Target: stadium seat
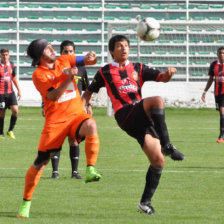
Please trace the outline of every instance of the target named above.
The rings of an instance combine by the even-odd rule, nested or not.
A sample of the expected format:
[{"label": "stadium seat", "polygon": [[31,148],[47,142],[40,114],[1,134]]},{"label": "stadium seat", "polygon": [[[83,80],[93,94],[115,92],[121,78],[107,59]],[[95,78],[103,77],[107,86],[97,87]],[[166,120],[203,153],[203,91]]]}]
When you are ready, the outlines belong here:
[{"label": "stadium seat", "polygon": [[163,61],[153,61],[152,64],[158,65],[162,65],[163,63]]},{"label": "stadium seat", "polygon": [[67,8],[68,6],[69,5],[61,4],[56,4],[56,7],[59,8]]},{"label": "stadium seat", "polygon": [[180,9],[180,6],[176,5],[172,5],[168,6],[168,10],[169,9],[173,10]]},{"label": "stadium seat", "polygon": [[197,7],[196,5],[197,9],[201,9],[206,10],[204,9],[209,9],[209,6],[207,5],[197,5]]},{"label": "stadium seat", "polygon": [[121,5],[120,8],[123,9],[130,9],[133,8],[129,5]]},{"label": "stadium seat", "polygon": [[190,75],[195,76],[201,76],[205,75],[201,72],[192,72],[192,74]]},{"label": "stadium seat", "polygon": [[131,20],[131,17],[124,16],[120,16],[119,19],[120,20],[129,20],[127,21]]},{"label": "stadium seat", "polygon": [[190,39],[189,42],[192,43],[199,43],[201,41],[198,39]]},{"label": "stadium seat", "polygon": [[159,38],[158,42],[161,43],[170,43],[170,40],[165,40],[161,39],[161,41]]},{"label": "stadium seat", "polygon": [[82,31],[82,28],[80,27],[72,27],[71,30],[74,31]]},{"label": "stadium seat", "polygon": [[152,8],[148,5],[142,5],[141,4],[140,9],[149,9]]},{"label": "stadium seat", "polygon": [[219,17],[208,17],[209,20],[221,20],[221,18]]},{"label": "stadium seat", "polygon": [[56,16],[56,19],[61,20],[68,20],[69,17],[67,16]]},{"label": "stadium seat", "polygon": [[88,5],[88,8],[93,9],[97,9],[101,8],[101,5]]},{"label": "stadium seat", "polygon": [[0,15],[0,19],[9,19],[10,17],[11,16],[5,15]]},{"label": "stadium seat", "polygon": [[9,5],[7,4],[0,4],[0,8],[9,8]]},{"label": "stadium seat", "polygon": [[88,39],[87,42],[90,43],[97,43],[99,41],[95,39]]},{"label": "stadium seat", "polygon": [[7,27],[0,27],[0,30],[9,30],[11,28]]},{"label": "stadium seat", "polygon": [[201,42],[205,43],[213,43],[214,41],[214,39],[206,39]]},{"label": "stadium seat", "polygon": [[167,31],[173,31],[174,29],[170,27],[166,27],[162,28],[162,31],[166,32]]},{"label": "stadium seat", "polygon": [[74,39],[73,42],[78,43],[82,42],[82,40],[80,39]]},{"label": "stadium seat", "polygon": [[26,6],[29,8],[39,8],[39,5],[35,4],[30,5],[32,4],[30,4]]},{"label": "stadium seat", "polygon": [[45,16],[45,15],[41,17],[42,19],[47,20],[53,20],[54,18],[54,16]]},{"label": "stadium seat", "polygon": [[9,39],[7,38],[0,38],[0,42],[9,42]]},{"label": "stadium seat", "polygon": [[170,51],[169,54],[174,55],[172,54],[179,55],[181,54],[181,51]]},{"label": "stadium seat", "polygon": [[151,54],[152,54],[152,51],[148,51],[144,50],[140,52],[143,54],[148,54],[146,55]]},{"label": "stadium seat", "polygon": [[40,6],[43,8],[53,8],[53,6],[49,4],[44,4]]},{"label": "stadium seat", "polygon": [[179,19],[175,16],[169,16],[164,19],[166,20],[175,20]]},{"label": "stadium seat", "polygon": [[114,20],[116,18],[112,16],[105,16],[104,19],[107,20]]},{"label": "stadium seat", "polygon": [[172,65],[176,65],[177,63],[177,61],[169,61],[165,60],[165,64]]},{"label": "stadium seat", "polygon": [[196,16],[195,18],[194,16],[194,20],[196,20],[200,21],[205,20],[205,17],[200,16]]},{"label": "stadium seat", "polygon": [[100,17],[92,16],[87,16],[87,19],[90,20],[98,20],[99,18]]},{"label": "stadium seat", "polygon": [[[224,43],[224,39],[219,39],[218,41],[217,39],[217,43],[222,43],[223,44]],[[216,53],[215,52],[215,54],[216,54]]]},{"label": "stadium seat", "polygon": [[90,28],[86,28],[86,30],[91,32],[96,31],[99,29],[92,27],[88,27]]},{"label": "stadium seat", "polygon": [[178,43],[176,44],[184,43],[186,41],[184,40],[177,39],[172,41],[174,42],[172,43]]},{"label": "stadium seat", "polygon": [[58,31],[68,31],[68,28],[66,27],[59,27],[55,29]]},{"label": "stadium seat", "polygon": [[194,63],[198,65],[204,65],[208,63],[205,61],[195,61]]},{"label": "stadium seat", "polygon": [[40,29],[36,27],[28,27],[27,29],[30,31],[39,31]]},{"label": "stadium seat", "polygon": [[160,50],[159,51],[155,51],[155,53],[160,55],[164,55],[168,52]]},{"label": "stadium seat", "polygon": [[166,9],[166,6],[158,5],[152,7],[157,10],[158,8],[158,10],[165,9]]},{"label": "stadium seat", "polygon": [[107,5],[106,3],[105,8],[110,9],[116,9],[118,7],[114,5]]},{"label": "stadium seat", "polygon": [[70,7],[75,8],[82,8],[83,6],[82,5],[78,5],[74,4],[75,5],[70,5]]},{"label": "stadium seat", "polygon": [[43,27],[42,30],[45,31],[53,31],[53,28],[51,27]]},{"label": "stadium seat", "polygon": [[219,9],[223,8],[223,5],[211,5],[210,7],[215,9]]},{"label": "stadium seat", "polygon": [[82,16],[71,16],[70,18],[73,20],[82,20]]},{"label": "stadium seat", "polygon": [[198,54],[201,55],[210,55],[210,52],[208,51],[199,51]]}]

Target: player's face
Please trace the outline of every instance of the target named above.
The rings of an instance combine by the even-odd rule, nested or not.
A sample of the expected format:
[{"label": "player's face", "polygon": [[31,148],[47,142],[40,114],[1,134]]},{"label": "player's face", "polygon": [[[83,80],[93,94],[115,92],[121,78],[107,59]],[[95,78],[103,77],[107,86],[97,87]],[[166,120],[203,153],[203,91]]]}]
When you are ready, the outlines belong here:
[{"label": "player's face", "polygon": [[10,57],[9,52],[5,52],[1,54],[1,63],[6,64],[8,63]]},{"label": "player's face", "polygon": [[60,53],[63,55],[74,55],[75,54],[75,50],[74,50],[73,46],[66,46],[62,49],[64,50]]},{"label": "player's face", "polygon": [[125,40],[122,41],[116,42],[115,45],[114,49],[115,50],[111,51],[111,55],[112,54],[114,58],[114,61],[120,63],[118,62],[123,62],[127,60],[129,55],[129,45],[127,41]]},{"label": "player's face", "polygon": [[218,60],[219,58],[220,63],[224,63],[224,50],[220,50],[217,55],[218,55]]},{"label": "player's face", "polygon": [[51,44],[48,44],[46,48],[45,48],[43,52],[43,56],[44,60],[48,63],[51,63],[55,61],[56,59],[56,55],[54,50]]}]

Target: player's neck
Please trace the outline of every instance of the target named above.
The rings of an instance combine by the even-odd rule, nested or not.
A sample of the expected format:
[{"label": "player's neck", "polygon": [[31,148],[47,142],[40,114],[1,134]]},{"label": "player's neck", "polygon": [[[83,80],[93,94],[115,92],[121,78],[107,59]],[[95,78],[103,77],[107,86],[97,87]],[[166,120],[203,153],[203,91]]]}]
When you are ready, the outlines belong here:
[{"label": "player's neck", "polygon": [[45,67],[49,69],[54,69],[55,65],[55,63],[53,62],[51,63],[43,62],[42,61],[41,66]]},{"label": "player's neck", "polygon": [[116,61],[114,62],[118,63],[120,68],[122,68],[126,66],[127,60],[122,60],[124,61]]}]

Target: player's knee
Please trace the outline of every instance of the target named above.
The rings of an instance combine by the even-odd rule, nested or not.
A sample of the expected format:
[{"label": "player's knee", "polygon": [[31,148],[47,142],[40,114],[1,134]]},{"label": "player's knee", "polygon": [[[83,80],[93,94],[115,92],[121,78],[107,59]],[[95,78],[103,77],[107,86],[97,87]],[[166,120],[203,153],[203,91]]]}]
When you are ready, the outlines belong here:
[{"label": "player's knee", "polygon": [[163,168],[165,164],[165,160],[163,155],[161,154],[157,156],[151,161],[151,165],[155,167]]},{"label": "player's knee", "polygon": [[154,104],[155,108],[164,108],[164,103],[163,98],[159,96],[155,96],[154,99]]},{"label": "player's knee", "polygon": [[89,119],[85,121],[85,126],[88,131],[89,132],[85,134],[96,134],[97,132],[97,128],[95,120],[91,119]]}]

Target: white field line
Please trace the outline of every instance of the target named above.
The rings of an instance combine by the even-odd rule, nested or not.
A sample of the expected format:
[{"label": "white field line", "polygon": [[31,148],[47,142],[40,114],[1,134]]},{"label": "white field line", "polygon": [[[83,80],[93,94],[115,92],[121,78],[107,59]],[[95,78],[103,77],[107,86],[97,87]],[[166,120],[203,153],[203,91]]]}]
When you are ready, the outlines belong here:
[{"label": "white field line", "polygon": [[[169,170],[163,169],[163,172],[166,173],[198,173],[218,173],[222,174],[224,173],[224,169],[222,170],[215,170],[213,167],[212,170],[201,170],[201,167],[200,170]],[[112,173],[116,172],[120,173],[141,172],[145,173],[147,171],[145,170],[125,170],[107,169],[99,169],[99,168],[96,170],[100,171],[109,172],[107,173],[114,172]],[[27,168],[8,168],[0,167],[0,170],[28,170],[28,166]],[[60,168],[60,170],[70,170],[70,168]],[[45,168],[45,170],[52,170],[52,168]],[[85,170],[85,168],[79,168],[79,170]]]}]

